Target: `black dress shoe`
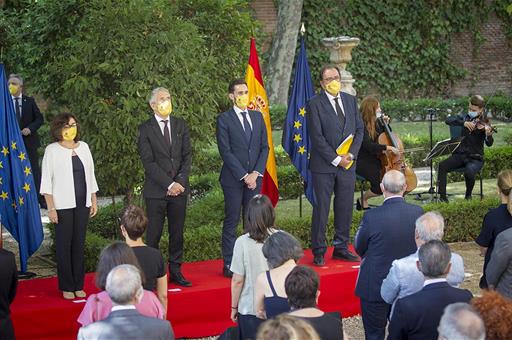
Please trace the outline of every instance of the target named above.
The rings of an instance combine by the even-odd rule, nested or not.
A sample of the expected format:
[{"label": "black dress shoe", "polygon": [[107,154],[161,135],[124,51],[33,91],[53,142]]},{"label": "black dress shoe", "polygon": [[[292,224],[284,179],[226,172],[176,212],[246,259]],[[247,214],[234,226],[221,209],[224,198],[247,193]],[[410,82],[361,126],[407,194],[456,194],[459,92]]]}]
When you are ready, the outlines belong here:
[{"label": "black dress shoe", "polygon": [[229,278],[230,278],[234,275],[233,274],[229,268],[229,266],[224,266],[223,269],[223,276]]},{"label": "black dress shoe", "polygon": [[472,195],[465,195],[465,198],[463,199],[468,200],[472,200]]},{"label": "black dress shoe", "polygon": [[445,203],[449,203],[449,202],[448,198],[444,195],[442,195],[439,197],[439,201]]},{"label": "black dress shoe", "polygon": [[181,272],[176,272],[178,273],[171,273],[170,276],[170,282],[180,286],[187,287],[188,287],[192,286],[191,282],[185,279]]},{"label": "black dress shoe", "polygon": [[343,260],[353,262],[359,262],[359,257],[347,250],[343,250],[335,249],[333,252],[332,258],[338,260]]},{"label": "black dress shoe", "polygon": [[314,254],[313,264],[317,266],[324,266],[325,264],[325,262],[323,254],[316,254],[315,256]]},{"label": "black dress shoe", "polygon": [[371,208],[369,207],[363,207],[359,199],[357,199],[356,202],[356,210],[360,211],[363,210],[368,210]]}]

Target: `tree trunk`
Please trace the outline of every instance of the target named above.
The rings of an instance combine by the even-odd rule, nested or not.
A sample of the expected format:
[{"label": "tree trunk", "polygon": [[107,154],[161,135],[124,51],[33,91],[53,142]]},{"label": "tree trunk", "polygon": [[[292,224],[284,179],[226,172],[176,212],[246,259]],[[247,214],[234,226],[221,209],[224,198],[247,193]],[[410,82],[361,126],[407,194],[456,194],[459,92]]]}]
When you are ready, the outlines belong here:
[{"label": "tree trunk", "polygon": [[267,88],[270,104],[287,104],[290,79],[295,53],[297,41],[297,35],[300,28],[301,15],[303,4],[303,0],[278,0],[278,23],[276,32],[273,38],[270,55],[266,71],[267,79]]}]

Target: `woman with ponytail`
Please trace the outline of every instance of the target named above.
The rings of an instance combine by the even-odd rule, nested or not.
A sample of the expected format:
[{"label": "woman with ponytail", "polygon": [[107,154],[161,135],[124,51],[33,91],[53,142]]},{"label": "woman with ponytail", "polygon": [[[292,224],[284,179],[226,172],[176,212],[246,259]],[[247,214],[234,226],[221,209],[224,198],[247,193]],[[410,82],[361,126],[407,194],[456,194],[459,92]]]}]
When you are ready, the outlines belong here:
[{"label": "woman with ponytail", "polygon": [[481,248],[481,255],[485,257],[482,277],[480,281],[480,289],[488,288],[488,282],[486,278],[486,270],[490,260],[491,260],[496,239],[500,233],[512,227],[512,194],[511,190],[512,186],[512,170],[508,169],[500,172],[497,179],[497,189],[502,203],[496,208],[489,211],[484,218],[480,235],[477,237],[476,242]]}]

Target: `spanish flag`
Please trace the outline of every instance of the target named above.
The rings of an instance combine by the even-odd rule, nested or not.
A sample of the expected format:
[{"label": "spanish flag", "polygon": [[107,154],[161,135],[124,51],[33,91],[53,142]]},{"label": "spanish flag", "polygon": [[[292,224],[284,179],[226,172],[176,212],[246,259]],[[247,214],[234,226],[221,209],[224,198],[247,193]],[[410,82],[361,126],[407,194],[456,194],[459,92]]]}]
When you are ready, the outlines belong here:
[{"label": "spanish flag", "polygon": [[260,69],[258,56],[254,38],[251,38],[249,61],[246,72],[246,80],[249,92],[249,109],[260,111],[263,115],[265,124],[267,129],[267,133],[269,149],[269,153],[264,174],[262,186],[262,193],[268,196],[274,206],[277,204],[279,198],[277,172],[274,149],[273,145],[271,124],[269,112],[269,106],[266,92],[264,88],[263,81]]}]

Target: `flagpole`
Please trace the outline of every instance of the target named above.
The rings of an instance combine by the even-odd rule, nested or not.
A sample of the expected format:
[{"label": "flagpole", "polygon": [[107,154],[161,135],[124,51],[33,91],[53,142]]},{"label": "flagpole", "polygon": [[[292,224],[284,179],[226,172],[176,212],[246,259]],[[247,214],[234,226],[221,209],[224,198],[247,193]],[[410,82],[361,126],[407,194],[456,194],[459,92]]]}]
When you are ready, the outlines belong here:
[{"label": "flagpole", "polygon": [[[299,196],[299,217],[302,218],[303,214],[303,209],[302,192]],[[306,31],[304,22],[301,23],[300,33],[302,38],[304,37]],[[302,185],[304,188],[304,181],[305,180],[301,179]]]},{"label": "flagpole", "polygon": [[3,227],[1,222],[0,225],[0,249],[3,249]]}]

